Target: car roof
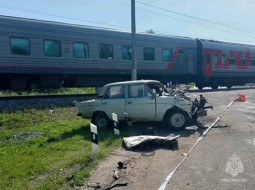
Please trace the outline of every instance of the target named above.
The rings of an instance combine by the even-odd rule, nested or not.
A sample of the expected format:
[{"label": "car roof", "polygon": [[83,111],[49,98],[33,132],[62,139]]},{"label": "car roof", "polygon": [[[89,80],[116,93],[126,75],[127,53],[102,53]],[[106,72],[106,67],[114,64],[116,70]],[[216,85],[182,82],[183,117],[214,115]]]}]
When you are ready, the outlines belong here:
[{"label": "car roof", "polygon": [[131,81],[128,81],[118,82],[106,84],[105,86],[121,85],[126,84],[135,84],[140,83],[138,84],[143,83],[141,84],[149,83],[153,83],[154,82],[159,83],[159,81],[153,80],[135,80]]},{"label": "car roof", "polygon": [[105,92],[106,89],[110,86],[120,85],[135,84],[140,84],[155,83],[160,83],[159,81],[155,80],[135,80],[131,81],[127,81],[119,82],[111,83],[104,85],[101,91],[98,96],[103,96]]}]

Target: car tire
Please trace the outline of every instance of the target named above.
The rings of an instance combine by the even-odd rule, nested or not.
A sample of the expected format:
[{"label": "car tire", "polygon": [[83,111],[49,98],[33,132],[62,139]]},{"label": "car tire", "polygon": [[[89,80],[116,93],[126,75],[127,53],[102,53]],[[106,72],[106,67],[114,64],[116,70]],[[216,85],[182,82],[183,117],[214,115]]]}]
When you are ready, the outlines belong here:
[{"label": "car tire", "polygon": [[203,89],[203,85],[196,85],[199,90],[202,91]]},{"label": "car tire", "polygon": [[164,119],[165,123],[166,126],[172,130],[183,130],[186,126],[186,114],[184,112],[177,110],[172,110],[168,112],[167,112]]},{"label": "car tire", "polygon": [[94,116],[93,123],[99,128],[103,128],[105,129],[109,127],[110,121],[106,114],[102,112],[98,112],[97,114],[96,112],[95,118]]},{"label": "car tire", "polygon": [[220,85],[214,84],[212,84],[211,87],[213,90],[217,90],[219,86]]},{"label": "car tire", "polygon": [[227,89],[229,89],[229,91],[232,87],[232,85],[227,85]]}]

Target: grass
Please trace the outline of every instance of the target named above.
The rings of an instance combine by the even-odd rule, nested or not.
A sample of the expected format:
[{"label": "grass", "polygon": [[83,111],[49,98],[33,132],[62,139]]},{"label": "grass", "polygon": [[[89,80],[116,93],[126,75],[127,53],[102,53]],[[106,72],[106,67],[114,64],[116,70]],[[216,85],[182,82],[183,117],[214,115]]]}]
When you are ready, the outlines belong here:
[{"label": "grass", "polygon": [[95,89],[94,87],[90,87],[88,88],[64,88],[48,89],[42,90],[44,89],[32,89],[28,91],[18,91],[20,92],[14,91],[8,91],[10,90],[4,91],[0,91],[0,96],[18,96],[23,95],[21,96],[38,95],[59,95],[76,94],[93,94],[95,93]]},{"label": "grass", "polygon": [[[94,168],[101,159],[106,157],[113,149],[121,145],[121,139],[115,139],[112,130],[99,129],[99,153],[97,157],[94,161],[90,161],[91,155],[91,149],[89,121],[76,117],[76,108],[73,107],[55,108],[53,115],[47,110],[36,110],[32,109],[10,113],[0,113],[0,189],[58,189],[64,186],[75,185],[82,185],[85,178],[89,176],[90,171]],[[18,140],[9,140],[14,135],[30,131],[34,131],[43,133],[43,135],[31,137],[25,137]],[[129,133],[125,130],[124,136]]]}]

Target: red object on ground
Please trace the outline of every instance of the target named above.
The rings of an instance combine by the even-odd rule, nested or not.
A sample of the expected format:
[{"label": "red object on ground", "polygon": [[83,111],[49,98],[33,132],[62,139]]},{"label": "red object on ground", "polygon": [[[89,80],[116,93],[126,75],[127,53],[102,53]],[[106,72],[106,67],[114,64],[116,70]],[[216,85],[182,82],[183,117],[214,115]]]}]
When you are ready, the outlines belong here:
[{"label": "red object on ground", "polygon": [[238,94],[239,100],[239,101],[244,102],[245,102],[246,98],[245,99],[245,94],[240,94],[242,93]]}]

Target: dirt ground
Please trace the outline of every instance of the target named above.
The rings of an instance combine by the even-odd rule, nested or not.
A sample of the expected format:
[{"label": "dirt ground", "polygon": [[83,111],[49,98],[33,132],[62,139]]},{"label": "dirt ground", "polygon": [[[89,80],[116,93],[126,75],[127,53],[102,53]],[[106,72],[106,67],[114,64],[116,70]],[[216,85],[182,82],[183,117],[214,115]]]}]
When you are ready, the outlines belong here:
[{"label": "dirt ground", "polygon": [[[208,115],[199,119],[205,124],[209,125],[214,122],[216,118],[222,114],[225,107],[241,93],[246,94],[246,102],[236,102],[226,111],[221,119],[198,144],[168,182],[165,189],[254,189],[255,183],[255,166],[254,162],[255,152],[255,116],[255,89],[238,89],[230,90],[222,89],[218,91],[205,90],[202,93],[208,100],[210,104],[214,106],[214,111],[208,111]],[[90,179],[84,184],[99,182],[101,187],[97,189],[105,189],[115,184],[117,185],[126,184],[126,186],[115,187],[111,189],[147,189],[159,189],[162,184],[168,175],[175,169],[197,140],[204,130],[199,129],[195,126],[191,126],[182,131],[176,132],[170,131],[161,127],[155,127],[156,135],[166,136],[170,134],[176,135],[180,135],[178,142],[178,149],[172,150],[166,147],[157,147],[138,149],[134,151],[127,150],[120,148],[114,152],[105,160],[100,163],[98,169],[92,172]],[[118,180],[114,180],[113,175],[120,161],[127,163],[127,168],[120,170]],[[77,189],[96,189],[92,187],[80,187]],[[192,94],[197,95],[201,93],[193,90]],[[149,128],[155,124],[148,124]],[[152,154],[142,154],[149,152]]]}]

